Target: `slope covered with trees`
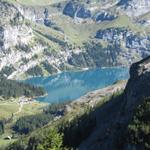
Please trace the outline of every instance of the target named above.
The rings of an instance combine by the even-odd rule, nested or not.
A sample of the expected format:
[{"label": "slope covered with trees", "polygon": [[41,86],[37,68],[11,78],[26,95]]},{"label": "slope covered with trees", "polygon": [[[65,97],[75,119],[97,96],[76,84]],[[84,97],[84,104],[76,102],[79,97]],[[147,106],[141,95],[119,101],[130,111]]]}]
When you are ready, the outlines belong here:
[{"label": "slope covered with trees", "polygon": [[45,94],[45,93],[44,89],[40,87],[36,87],[28,84],[26,84],[12,80],[9,80],[5,78],[0,78],[0,96],[1,96],[5,98],[7,98],[14,97],[14,98],[22,96],[31,97],[40,96]]},{"label": "slope covered with trees", "polygon": [[43,112],[39,114],[29,116],[25,116],[18,119],[14,125],[13,128],[14,131],[20,134],[26,134],[30,133],[35,130],[35,129],[40,128],[47,124],[55,118],[53,117],[62,116],[64,115],[64,110],[65,104],[51,104],[51,105],[47,107],[49,108],[44,108]]},{"label": "slope covered with trees", "polygon": [[139,105],[136,111],[132,121],[128,126],[127,131],[126,139],[128,144],[130,144],[134,147],[142,149],[150,149],[150,99],[146,99],[143,103],[144,104]]}]

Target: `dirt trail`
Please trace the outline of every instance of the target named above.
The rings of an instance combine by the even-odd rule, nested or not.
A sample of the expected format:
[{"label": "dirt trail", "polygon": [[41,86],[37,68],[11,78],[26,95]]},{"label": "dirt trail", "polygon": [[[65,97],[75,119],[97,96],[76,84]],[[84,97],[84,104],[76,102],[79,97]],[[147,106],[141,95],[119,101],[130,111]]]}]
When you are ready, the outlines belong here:
[{"label": "dirt trail", "polygon": [[22,102],[21,104],[20,102],[18,111],[13,114],[16,115],[20,113],[21,113],[22,109],[24,104]]}]

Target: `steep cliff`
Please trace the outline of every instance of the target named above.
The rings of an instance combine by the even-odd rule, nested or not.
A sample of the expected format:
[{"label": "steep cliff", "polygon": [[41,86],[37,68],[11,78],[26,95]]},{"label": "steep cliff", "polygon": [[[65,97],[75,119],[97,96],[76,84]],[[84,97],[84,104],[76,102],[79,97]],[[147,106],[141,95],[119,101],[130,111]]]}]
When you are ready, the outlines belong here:
[{"label": "steep cliff", "polygon": [[130,71],[130,78],[127,85],[125,92],[126,105],[125,108],[127,113],[129,113],[131,109],[131,111],[140,104],[141,104],[143,100],[150,97],[150,83],[149,85],[150,78],[150,57],[147,57],[147,58],[143,60],[132,65]]}]

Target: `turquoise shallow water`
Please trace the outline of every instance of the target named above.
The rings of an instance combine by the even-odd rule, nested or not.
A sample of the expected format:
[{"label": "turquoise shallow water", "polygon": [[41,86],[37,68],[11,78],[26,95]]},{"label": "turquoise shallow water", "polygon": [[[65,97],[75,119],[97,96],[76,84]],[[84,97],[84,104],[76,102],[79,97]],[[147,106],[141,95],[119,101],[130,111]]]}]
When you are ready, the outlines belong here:
[{"label": "turquoise shallow water", "polygon": [[39,101],[51,103],[59,103],[61,102],[74,100],[82,96],[88,92],[94,90],[106,87],[106,86],[110,85],[119,80],[128,79],[129,77],[129,72],[128,68],[125,68],[121,67],[119,68],[114,68],[96,69],[83,71],[77,72],[65,72],[57,75],[46,77],[35,77],[25,80],[25,82],[33,85],[40,86],[44,87],[48,94],[47,96],[38,98],[36,99]]}]

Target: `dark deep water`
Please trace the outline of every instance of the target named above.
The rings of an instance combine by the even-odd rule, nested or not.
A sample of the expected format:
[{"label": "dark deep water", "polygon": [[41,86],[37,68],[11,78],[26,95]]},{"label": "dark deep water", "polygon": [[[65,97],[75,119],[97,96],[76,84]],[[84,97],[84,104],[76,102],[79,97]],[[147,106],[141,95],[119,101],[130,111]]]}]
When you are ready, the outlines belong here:
[{"label": "dark deep water", "polygon": [[52,103],[58,103],[66,101],[74,100],[86,94],[87,92],[105,87],[112,84],[117,81],[119,80],[128,79],[129,77],[129,69],[127,68],[121,67],[117,68],[118,67],[114,68],[96,69],[77,72],[64,72],[60,74],[52,76],[46,77],[35,77],[25,80],[25,83],[29,83],[33,85],[45,87],[43,88],[47,91],[48,95],[44,97],[37,98],[38,101]]}]

